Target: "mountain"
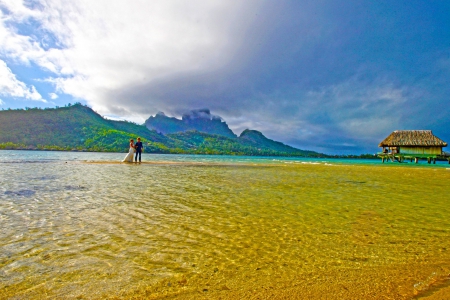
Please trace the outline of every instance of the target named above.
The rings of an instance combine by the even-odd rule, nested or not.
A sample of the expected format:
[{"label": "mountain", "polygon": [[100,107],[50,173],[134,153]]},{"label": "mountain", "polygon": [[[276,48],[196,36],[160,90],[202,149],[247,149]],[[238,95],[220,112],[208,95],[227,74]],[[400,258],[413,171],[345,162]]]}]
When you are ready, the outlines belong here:
[{"label": "mountain", "polygon": [[144,125],[138,125],[130,122],[109,120],[105,119],[90,108],[77,103],[66,107],[41,109],[37,108],[21,110],[0,110],[0,149],[72,150],[80,151],[121,152],[127,152],[129,139],[140,137],[144,144],[145,152],[152,153],[216,154],[229,155],[294,156],[303,156],[320,157],[325,155],[316,152],[300,150],[266,138],[263,134],[257,131],[245,130],[239,138],[233,134],[224,121],[210,115],[209,110],[193,111],[179,120],[159,114],[153,118],[161,118],[165,124],[172,124],[172,130],[181,123],[190,125],[186,128],[194,127],[214,132],[224,132],[229,135],[205,133],[196,129],[163,134],[154,130],[150,130]]},{"label": "mountain", "polygon": [[164,134],[168,134],[195,130],[204,133],[221,135],[226,137],[233,138],[237,137],[222,118],[211,114],[209,109],[201,109],[197,110],[193,110],[188,113],[182,115],[182,119],[180,120],[176,118],[166,116],[162,111],[146,120],[145,123],[148,129],[157,131]]},{"label": "mountain", "polygon": [[325,156],[315,152],[300,150],[266,138],[265,139],[265,144],[261,145],[238,138],[231,138],[220,135],[213,135],[197,131],[186,131],[166,135],[167,137],[189,144],[191,147],[191,152],[195,154],[209,154],[232,155],[270,156],[307,156],[314,157]]},{"label": "mountain", "polygon": [[301,150],[295,148],[273,140],[266,138],[260,131],[245,129],[241,134],[238,139],[241,143],[241,144],[256,148],[270,150],[276,152],[280,152],[285,153],[289,155],[299,153],[300,150],[303,155],[309,156],[313,156],[318,153],[313,151],[309,151]]},{"label": "mountain", "polygon": [[165,134],[186,131],[186,125],[183,121],[173,117],[168,117],[162,112],[158,112],[155,116],[151,116],[144,122],[145,126],[150,130],[154,130],[163,134]]},{"label": "mountain", "polygon": [[16,145],[15,147],[34,149],[80,150],[101,151],[116,151],[121,152],[128,147],[129,138],[139,136],[148,141],[162,144],[168,147],[174,146],[175,142],[160,134],[148,130],[145,126],[123,121],[115,121],[105,119],[90,108],[77,103],[77,104],[54,109],[40,109],[36,108],[23,110],[8,110],[0,111],[0,143],[7,143]]}]

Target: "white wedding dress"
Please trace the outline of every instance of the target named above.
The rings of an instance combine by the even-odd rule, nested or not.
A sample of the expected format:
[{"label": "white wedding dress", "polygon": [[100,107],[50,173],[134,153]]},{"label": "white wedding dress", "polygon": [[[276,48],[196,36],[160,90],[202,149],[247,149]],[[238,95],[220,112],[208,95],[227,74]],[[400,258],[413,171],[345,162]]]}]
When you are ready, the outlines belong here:
[{"label": "white wedding dress", "polygon": [[133,161],[135,150],[132,146],[131,148],[130,146],[128,154],[126,156],[123,161],[124,162],[133,162]]}]

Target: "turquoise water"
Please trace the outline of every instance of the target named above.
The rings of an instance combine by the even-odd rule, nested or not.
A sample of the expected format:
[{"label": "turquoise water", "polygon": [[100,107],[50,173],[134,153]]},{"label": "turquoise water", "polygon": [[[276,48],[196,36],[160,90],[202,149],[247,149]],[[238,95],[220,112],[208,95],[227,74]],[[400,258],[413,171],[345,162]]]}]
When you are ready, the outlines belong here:
[{"label": "turquoise water", "polygon": [[23,151],[0,151],[0,298],[11,299],[140,299],[144,298],[209,299],[307,298],[314,299],[409,299],[423,295],[446,284],[450,271],[450,209],[448,204],[450,169],[446,162],[435,165],[384,163],[379,160],[351,160],[165,155],[144,155],[142,164],[119,163],[126,154]]},{"label": "turquoise water", "polygon": [[[350,159],[328,158],[279,157],[265,157],[243,156],[195,155],[153,154],[143,153],[143,161],[152,162],[182,162],[205,163],[231,163],[235,164],[244,163],[266,164],[275,163],[295,163],[340,164],[363,165],[378,165],[428,167],[437,167],[450,168],[448,161],[437,161],[436,164],[427,164],[426,160],[422,160],[417,164],[412,162],[406,161],[401,164],[397,162],[387,162],[382,164],[380,159]],[[40,162],[63,161],[71,162],[78,161],[88,161],[121,162],[126,154],[122,153],[107,153],[85,152],[70,152],[48,151],[22,151],[0,150],[0,162],[8,163],[21,162],[19,163],[34,162]]]}]

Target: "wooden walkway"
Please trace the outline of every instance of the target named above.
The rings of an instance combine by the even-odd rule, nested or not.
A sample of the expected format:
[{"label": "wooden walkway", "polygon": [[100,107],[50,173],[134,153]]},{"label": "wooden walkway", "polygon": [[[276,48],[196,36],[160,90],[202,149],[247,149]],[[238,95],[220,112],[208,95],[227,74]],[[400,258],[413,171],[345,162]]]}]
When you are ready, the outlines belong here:
[{"label": "wooden walkway", "polygon": [[377,153],[377,156],[381,158],[383,163],[386,161],[397,162],[401,163],[405,161],[406,160],[410,160],[410,162],[415,161],[416,164],[421,159],[426,159],[429,164],[432,162],[435,164],[437,159],[438,160],[448,160],[448,161],[450,165],[450,154],[444,152],[440,155],[422,154],[413,154],[391,153],[387,153],[379,152],[381,153]]}]

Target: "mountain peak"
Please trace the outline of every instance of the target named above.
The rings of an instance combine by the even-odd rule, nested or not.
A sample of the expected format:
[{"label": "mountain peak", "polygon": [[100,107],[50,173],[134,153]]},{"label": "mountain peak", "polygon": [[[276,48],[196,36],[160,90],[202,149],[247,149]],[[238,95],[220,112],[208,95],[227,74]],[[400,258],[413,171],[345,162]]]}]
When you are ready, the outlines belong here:
[{"label": "mountain peak", "polygon": [[259,131],[255,130],[245,129],[241,134],[238,139],[244,144],[255,147],[274,150],[274,151],[278,151],[288,153],[295,153],[302,152],[306,154],[314,152],[310,151],[306,151],[300,150],[276,141],[270,139],[266,137]]},{"label": "mountain peak", "polygon": [[242,138],[248,136],[246,137],[252,136],[256,136],[266,138],[260,131],[255,130],[245,129],[240,135],[239,137]]},{"label": "mountain peak", "polygon": [[[128,139],[140,136],[146,146],[146,151],[150,153],[179,153],[204,154],[261,155],[289,155],[316,156],[320,154],[310,151],[300,150],[266,138],[260,131],[245,129],[238,139],[220,117],[212,115],[208,109],[196,110],[188,113],[189,117],[182,120],[159,113],[149,118],[146,122],[147,127],[124,121],[118,121],[105,119],[90,108],[79,104],[71,106],[55,108],[0,111],[0,149],[49,149],[86,151],[109,151],[120,152],[124,150],[128,151]],[[148,130],[148,128],[162,132],[158,128],[174,133],[167,136]]]},{"label": "mountain peak", "polygon": [[210,134],[215,134],[233,138],[237,137],[231,130],[223,119],[219,116],[211,114],[210,110],[206,108],[193,110],[182,115],[182,120],[172,117],[168,117],[163,113],[159,113],[146,120],[145,124],[148,129],[167,134],[195,130]]}]

